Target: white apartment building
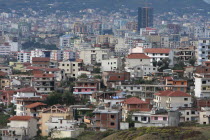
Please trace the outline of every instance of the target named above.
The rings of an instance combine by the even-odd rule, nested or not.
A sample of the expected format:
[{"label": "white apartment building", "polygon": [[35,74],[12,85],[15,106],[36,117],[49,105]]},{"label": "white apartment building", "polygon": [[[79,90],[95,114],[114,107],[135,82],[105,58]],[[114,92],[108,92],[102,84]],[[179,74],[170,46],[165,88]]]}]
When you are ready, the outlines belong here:
[{"label": "white apartment building", "polygon": [[17,53],[17,61],[22,63],[29,62],[30,62],[30,57],[31,53],[29,52],[21,51]]},{"label": "white apartment building", "polygon": [[155,67],[151,65],[141,65],[137,66],[131,68],[127,68],[126,66],[125,70],[128,72],[130,72],[130,76],[133,78],[137,77],[141,77],[152,74],[158,72],[158,71],[157,67]]},{"label": "white apartment building", "polygon": [[188,94],[184,92],[178,91],[158,91],[160,92],[153,94],[155,95],[154,100],[153,100],[156,107],[168,109],[172,108],[187,107],[192,107],[192,99],[191,95]]},{"label": "white apartment building", "polygon": [[10,123],[7,123],[8,128],[4,129],[1,129],[2,139],[3,140],[24,140],[33,139],[37,134],[38,129],[37,126],[37,120],[34,118],[30,116],[14,116],[10,118],[9,119]]},{"label": "white apartment building", "polygon": [[18,50],[18,45],[14,44],[10,42],[6,42],[8,43],[0,44],[0,55],[7,55],[11,53],[12,52],[17,52]]},{"label": "white apartment building", "polygon": [[157,62],[166,58],[169,58],[170,60],[170,65],[173,65],[173,59],[174,55],[171,49],[155,48],[146,48],[145,50],[144,48],[144,53],[148,56],[150,57],[152,62],[154,61],[158,61]]},{"label": "white apartment building", "polygon": [[101,67],[101,71],[110,71],[121,70],[122,68],[122,62],[121,58],[117,57],[112,57],[106,60],[102,60]]},{"label": "white apartment building", "polygon": [[127,68],[131,68],[141,65],[151,65],[151,58],[143,53],[133,53],[129,54],[126,58],[126,60],[125,64]]},{"label": "white apartment building", "polygon": [[202,124],[208,124],[206,125],[210,124],[210,108],[208,107],[202,107],[200,112],[199,113],[199,123]]},{"label": "white apartment building", "polygon": [[203,63],[201,62],[208,61],[210,60],[210,38],[202,38],[204,39],[199,39],[197,48],[196,50],[197,64],[200,65]]},{"label": "white apartment building", "polygon": [[210,77],[209,75],[201,74],[196,73],[195,75],[194,73],[194,81],[195,85],[196,85],[194,90],[196,98],[197,97],[210,97]]},{"label": "white apartment building", "polygon": [[17,94],[13,95],[13,100],[11,101],[14,105],[15,103],[16,109],[16,115],[18,116],[22,116],[26,115],[26,111],[25,104],[26,106],[25,102],[26,103],[24,100],[26,99],[27,101],[30,97],[30,99],[32,102],[34,98],[35,99],[39,98],[40,99],[41,97],[36,95],[36,90],[32,87],[28,87],[30,88],[24,88],[17,90]]},{"label": "white apartment building", "polygon": [[63,48],[73,48],[74,44],[73,40],[71,39],[75,37],[73,34],[66,34],[68,35],[64,35],[60,37],[60,47]]},{"label": "white apartment building", "polygon": [[88,48],[90,49],[81,49],[79,53],[80,60],[81,59],[83,59],[84,64],[93,64],[100,63],[103,61],[101,60],[105,60],[109,58],[110,58],[111,54],[112,54],[110,50],[110,49],[93,48]]}]

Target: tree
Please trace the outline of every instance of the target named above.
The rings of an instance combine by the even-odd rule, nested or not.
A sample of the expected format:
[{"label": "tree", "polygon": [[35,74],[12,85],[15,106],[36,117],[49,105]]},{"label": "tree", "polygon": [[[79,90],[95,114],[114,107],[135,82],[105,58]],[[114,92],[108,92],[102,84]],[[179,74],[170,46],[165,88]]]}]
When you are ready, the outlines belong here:
[{"label": "tree", "polygon": [[165,69],[169,69],[170,59],[169,58],[165,58],[165,59],[158,61],[157,66],[158,64],[159,69],[157,69],[161,72]]},{"label": "tree", "polygon": [[193,55],[193,57],[189,59],[189,63],[191,66],[195,66],[196,60],[197,60]]},{"label": "tree", "polygon": [[94,68],[93,71],[93,73],[100,73],[100,68]]},{"label": "tree", "polygon": [[154,67],[156,67],[158,63],[158,62],[154,60],[153,62],[152,62]]},{"label": "tree", "polygon": [[186,66],[183,61],[179,61],[176,65],[175,63],[173,70],[184,70],[185,65]]},{"label": "tree", "polygon": [[94,78],[97,79],[101,79],[103,77],[100,75],[95,75]]},{"label": "tree", "polygon": [[85,74],[81,74],[78,78],[87,78],[89,77]]},{"label": "tree", "polygon": [[75,103],[75,98],[72,94],[68,92],[62,93],[60,93],[54,92],[50,94],[47,98],[45,102],[46,104],[51,105],[58,104],[62,104],[71,105]]}]

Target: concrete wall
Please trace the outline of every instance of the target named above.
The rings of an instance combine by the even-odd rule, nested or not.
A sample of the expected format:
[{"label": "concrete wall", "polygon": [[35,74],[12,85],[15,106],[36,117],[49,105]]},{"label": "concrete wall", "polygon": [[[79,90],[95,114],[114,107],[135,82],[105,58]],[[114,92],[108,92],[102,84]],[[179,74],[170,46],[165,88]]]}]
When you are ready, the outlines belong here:
[{"label": "concrete wall", "polygon": [[134,127],[138,128],[139,127],[153,127],[151,126],[160,127],[167,126],[167,124],[154,124],[150,123],[146,124],[147,123],[143,124],[145,123],[136,123],[135,122]]},{"label": "concrete wall", "polygon": [[129,123],[125,122],[120,122],[120,130],[130,129],[129,128]]}]

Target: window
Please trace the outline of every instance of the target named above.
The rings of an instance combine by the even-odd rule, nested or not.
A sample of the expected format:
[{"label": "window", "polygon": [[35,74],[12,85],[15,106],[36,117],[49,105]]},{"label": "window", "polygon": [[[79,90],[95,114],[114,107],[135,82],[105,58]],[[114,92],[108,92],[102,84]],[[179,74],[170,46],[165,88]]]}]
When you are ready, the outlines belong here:
[{"label": "window", "polygon": [[111,115],[111,118],[115,118],[115,115]]},{"label": "window", "polygon": [[72,65],[75,66],[75,64]]},{"label": "window", "polygon": [[184,85],[184,82],[181,82],[181,85]]},{"label": "window", "polygon": [[65,64],[62,64],[62,66],[65,66]]},{"label": "window", "polygon": [[189,115],[189,112],[187,112],[187,115]]},{"label": "window", "polygon": [[206,81],[202,81],[202,84],[206,84]]},{"label": "window", "polygon": [[167,117],[163,117],[163,120],[166,121],[167,121]]},{"label": "window", "polygon": [[158,117],[153,118],[156,120],[158,120]]},{"label": "window", "polygon": [[130,87],[131,90],[133,90],[133,87]]},{"label": "window", "polygon": [[135,121],[138,121],[138,117],[135,117]]},{"label": "window", "polygon": [[141,121],[147,121],[147,117],[141,117]]},{"label": "window", "polygon": [[195,114],[195,111],[191,111],[191,114]]},{"label": "window", "polygon": [[185,107],[188,107],[188,104],[184,104]]},{"label": "window", "polygon": [[188,101],[188,98],[184,98],[184,101]]},{"label": "window", "polygon": [[113,122],[111,122],[110,125],[113,126],[116,124]]},{"label": "window", "polygon": [[66,65],[69,66],[69,64]]}]

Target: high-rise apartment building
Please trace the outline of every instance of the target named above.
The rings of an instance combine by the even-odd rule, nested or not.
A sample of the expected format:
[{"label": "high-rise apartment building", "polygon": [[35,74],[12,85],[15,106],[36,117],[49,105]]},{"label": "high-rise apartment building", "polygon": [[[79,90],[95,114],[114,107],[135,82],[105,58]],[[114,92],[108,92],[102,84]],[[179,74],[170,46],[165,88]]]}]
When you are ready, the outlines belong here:
[{"label": "high-rise apartment building", "polygon": [[149,7],[139,7],[138,10],[138,31],[140,31],[140,28],[152,27],[153,25],[153,8]]}]

